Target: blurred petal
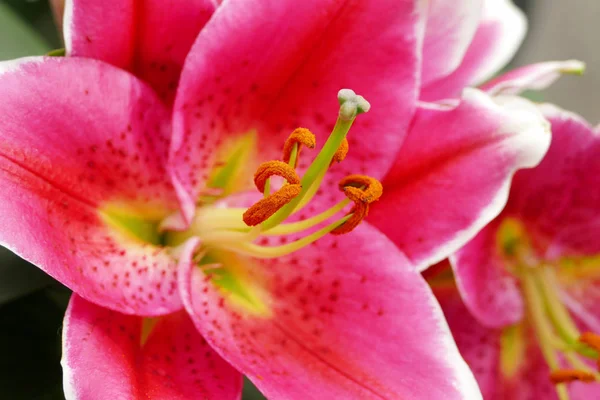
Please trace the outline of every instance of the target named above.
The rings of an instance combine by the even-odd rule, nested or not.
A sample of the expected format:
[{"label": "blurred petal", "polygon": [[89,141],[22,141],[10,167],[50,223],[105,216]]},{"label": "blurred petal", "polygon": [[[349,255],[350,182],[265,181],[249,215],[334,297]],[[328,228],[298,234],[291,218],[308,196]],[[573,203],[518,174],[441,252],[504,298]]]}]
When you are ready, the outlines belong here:
[{"label": "blurred petal", "polygon": [[[358,171],[379,177],[387,171],[403,139],[415,106],[417,78],[416,30],[417,18],[415,2],[406,0],[359,1],[313,0],[299,2],[290,0],[266,0],[256,1],[232,0],[224,3],[200,34],[186,62],[175,107],[172,164],[188,220],[198,194],[202,189],[215,160],[215,148],[231,137],[256,131],[261,161],[280,156],[281,147],[291,130],[304,125],[315,133],[319,145],[325,142],[340,109],[335,95],[341,88],[351,88],[371,102],[373,110],[358,118],[349,137],[351,152],[341,166],[334,167],[326,182],[337,190],[337,183],[342,175]],[[300,168],[306,168],[306,157],[300,161]]]},{"label": "blurred petal", "polygon": [[[107,64],[93,60],[70,58],[35,58],[0,64],[0,196],[0,243],[41,268],[82,296],[104,306],[128,313],[160,314],[182,306],[176,291],[175,264],[164,248],[142,235],[155,232],[152,227],[177,207],[177,201],[165,170],[169,133],[168,112],[150,89],[130,75]],[[118,221],[119,225],[139,228],[139,235],[120,229],[107,221]]]},{"label": "blurred petal", "polygon": [[525,35],[527,27],[527,21],[521,10],[513,4],[511,0],[485,0],[482,19],[467,52],[460,65],[453,73],[444,78],[423,87],[420,97],[423,100],[432,101],[457,96],[464,87],[477,84],[488,79],[505,65],[515,54]]},{"label": "blurred petal", "polygon": [[[458,354],[436,301],[420,275],[391,242],[367,224],[363,224],[350,234],[340,237],[328,236],[291,255],[270,260],[262,260],[231,256],[226,262],[230,271],[237,271],[238,287],[244,286],[244,297],[225,291],[216,283],[217,275],[206,275],[189,261],[197,242],[189,242],[182,256],[181,286],[184,303],[199,330],[224,358],[250,378],[268,398],[323,399],[441,398],[448,399],[476,399],[480,396],[472,375]],[[265,245],[280,244],[279,239],[265,240]]]},{"label": "blurred petal", "polygon": [[462,101],[455,108],[423,103],[418,110],[407,138],[397,157],[396,163],[384,181],[384,194],[379,202],[373,205],[368,219],[398,245],[419,268],[423,268],[447,257],[463,245],[498,214],[505,205],[512,176],[517,169],[531,167],[539,163],[548,148],[550,139],[548,124],[534,105],[523,99],[509,97],[492,99],[480,91],[470,89],[465,91]]},{"label": "blurred petal", "polygon": [[432,289],[441,306],[461,354],[473,372],[483,395],[483,399],[490,400],[499,399],[501,381],[500,370],[500,331],[487,328],[474,319],[465,306],[455,286],[450,283],[442,285],[432,285]]},{"label": "blurred petal", "polygon": [[[536,342],[535,333],[523,326],[509,329],[519,329],[517,335],[523,335],[515,339],[521,341],[522,348],[515,348],[515,343],[506,341],[506,331],[486,328],[473,318],[462,303],[455,287],[434,285],[433,289],[442,307],[462,356],[471,368],[486,400],[528,400],[533,399],[558,400],[555,388],[549,380],[550,371]],[[575,382],[568,385],[571,400],[597,399],[600,394],[600,385]],[[502,365],[503,358],[509,365]]]},{"label": "blurred petal", "polygon": [[197,331],[186,313],[182,311],[161,318],[149,324],[140,317],[124,315],[101,307],[73,295],[66,313],[63,330],[63,353],[64,389],[67,400],[109,399],[152,400],[186,400],[197,398],[236,400],[241,398],[242,376],[215,353]]},{"label": "blurred petal", "polygon": [[481,86],[481,89],[492,95],[504,94],[507,95],[517,95],[527,90],[543,90],[551,85],[563,74],[582,74],[585,68],[585,64],[576,60],[569,60],[567,61],[558,61],[533,64],[510,71],[492,80]]},{"label": "blurred petal", "polygon": [[519,322],[524,317],[524,306],[522,296],[517,282],[511,274],[506,270],[505,262],[501,257],[497,237],[498,231],[501,221],[501,217],[487,226],[473,239],[450,258],[456,278],[457,284],[464,302],[469,311],[478,319],[479,323],[489,327],[502,327]]},{"label": "blurred petal", "polygon": [[552,144],[547,155],[537,168],[520,172],[515,176],[513,193],[509,205],[512,212],[520,214],[532,232],[544,242],[539,244],[546,250],[545,258],[552,259],[558,257],[596,255],[600,252],[600,137],[586,121],[579,116],[550,105],[543,105],[541,109],[552,124]]},{"label": "blurred petal", "polygon": [[446,76],[453,72],[460,64],[471,42],[479,24],[484,0],[430,0],[427,5],[425,26],[422,59],[422,67],[421,85],[426,86],[430,83]]}]

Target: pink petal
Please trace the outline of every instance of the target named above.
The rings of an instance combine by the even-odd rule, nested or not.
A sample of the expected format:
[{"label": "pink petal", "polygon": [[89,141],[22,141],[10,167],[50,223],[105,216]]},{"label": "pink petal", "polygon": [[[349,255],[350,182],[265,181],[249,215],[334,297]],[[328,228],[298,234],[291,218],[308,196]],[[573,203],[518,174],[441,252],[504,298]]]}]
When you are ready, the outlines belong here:
[{"label": "pink petal", "polygon": [[497,231],[503,218],[499,218],[487,226],[472,240],[451,257],[451,261],[459,290],[467,308],[480,324],[490,327],[504,327],[522,320],[524,313],[524,305],[519,285],[512,275],[506,270],[505,262],[501,257],[497,240]]},{"label": "pink petal", "polygon": [[483,15],[478,28],[467,52],[461,63],[460,67],[446,77],[423,87],[420,99],[430,101],[457,96],[464,87],[480,83],[489,78],[506,64],[513,56],[520,45],[526,33],[527,23],[525,16],[510,0],[484,0]]},{"label": "pink petal", "polygon": [[127,205],[135,208],[129,212],[142,218],[158,221],[178,207],[174,192],[165,171],[169,131],[168,112],[151,90],[132,76],[107,64],[92,60],[69,58],[33,58],[0,65],[0,206],[0,243],[41,268],[85,298],[107,307],[128,313],[159,314],[182,307],[176,291],[175,272],[176,265],[163,247],[149,244],[108,226],[104,219],[108,204],[120,209]]},{"label": "pink petal", "polygon": [[[316,133],[319,146],[324,143],[337,116],[339,106],[335,97],[339,89],[347,87],[366,97],[372,104],[371,112],[359,117],[350,134],[350,154],[341,167],[336,167],[326,183],[336,187],[340,176],[353,172],[363,172],[382,177],[405,136],[405,130],[415,107],[417,63],[416,46],[416,6],[413,1],[382,0],[374,2],[364,1],[312,0],[307,1],[277,0],[252,1],[233,0],[224,3],[200,34],[186,62],[176,103],[172,161],[187,218],[214,162],[215,147],[229,137],[257,130],[261,161],[281,157],[281,148],[286,138],[295,127],[304,126]],[[300,165],[304,169],[308,160],[307,152]]]},{"label": "pink petal", "polygon": [[135,0],[125,0],[112,4],[90,0],[70,0],[65,2],[65,12],[63,29],[66,51],[69,56],[80,56],[98,59],[112,64],[120,68],[133,69],[133,55],[135,48],[135,35],[134,22]]},{"label": "pink petal", "polygon": [[433,0],[428,2],[427,9],[423,11],[426,18],[424,30],[422,57],[421,85],[426,86],[430,83],[448,75],[458,68],[478,27],[481,15],[483,0]]},{"label": "pink petal", "polygon": [[549,259],[571,255],[594,255],[600,253],[600,187],[598,179],[600,175],[600,137],[586,121],[574,114],[549,105],[545,105],[541,108],[552,124],[552,144],[547,155],[539,166],[533,170],[520,172],[515,176],[514,185],[509,206],[514,213],[518,213],[526,222],[530,230],[534,232],[540,246],[546,250],[545,256]]},{"label": "pink petal", "polygon": [[407,138],[397,157],[397,162],[384,181],[384,194],[380,201],[372,206],[369,221],[389,236],[420,269],[445,258],[462,246],[501,211],[506,201],[511,178],[516,169],[535,166],[541,160],[549,144],[548,124],[533,104],[518,98],[491,98],[479,91],[472,89],[465,91],[462,101],[455,108],[432,104],[422,104],[418,110]]},{"label": "pink petal", "polygon": [[[236,304],[227,292],[217,290],[210,278],[191,264],[190,259],[197,242],[189,242],[182,256],[181,285],[185,304],[199,330],[224,358],[252,380],[269,399],[364,399],[419,398],[478,399],[479,392],[471,374],[458,354],[438,306],[422,278],[390,241],[365,223],[347,236],[327,237],[289,256],[265,261],[242,257],[238,258],[249,275],[242,284],[260,291],[262,312],[253,312]],[[268,240],[269,245],[280,244],[279,239]]]},{"label": "pink petal", "polygon": [[228,399],[240,399],[242,386],[241,375],[215,353],[197,331],[186,313],[182,311],[159,318],[146,339],[142,337],[144,318],[121,314],[88,302],[74,294],[65,317],[63,332],[63,354],[64,388],[66,397],[70,400],[114,399],[143,400],[187,400],[195,398]]},{"label": "pink petal", "polygon": [[212,0],[131,0],[119,1],[117,5],[111,3],[88,0],[73,0],[68,3],[65,30],[65,41],[68,55],[100,59],[132,72],[152,85],[162,98],[169,102],[173,101],[182,66],[185,58],[199,32],[214,12],[215,6]]},{"label": "pink petal", "polygon": [[541,90],[546,88],[553,84],[562,74],[582,74],[585,68],[585,64],[576,60],[570,60],[566,61],[558,61],[533,64],[510,71],[492,80],[481,86],[481,89],[491,95],[504,94],[510,94],[517,95],[526,90]]},{"label": "pink petal", "polygon": [[497,399],[501,391],[500,360],[500,331],[483,326],[473,317],[465,306],[455,286],[451,285],[443,286],[432,285],[433,291],[441,306],[461,354],[473,372],[483,395],[483,399],[490,400]]}]

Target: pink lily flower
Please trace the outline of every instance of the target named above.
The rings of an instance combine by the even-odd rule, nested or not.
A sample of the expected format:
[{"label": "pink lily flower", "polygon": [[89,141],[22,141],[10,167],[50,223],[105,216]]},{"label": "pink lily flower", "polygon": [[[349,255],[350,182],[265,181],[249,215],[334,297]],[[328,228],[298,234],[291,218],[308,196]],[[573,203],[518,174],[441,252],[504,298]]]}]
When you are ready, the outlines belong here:
[{"label": "pink lily flower", "polygon": [[[598,311],[598,273],[600,225],[599,221],[600,189],[600,137],[597,131],[579,116],[544,104],[541,109],[552,123],[552,144],[546,157],[537,168],[517,172],[505,210],[463,248],[450,258],[464,306],[455,300],[441,301],[460,349],[475,373],[486,399],[513,398],[590,399],[600,397],[600,376],[597,363],[600,346],[600,315]],[[467,309],[474,317],[467,317]]]},{"label": "pink lily flower", "polygon": [[[119,397],[188,398],[194,390],[216,399],[239,397],[240,370],[268,396],[276,398],[480,398],[474,379],[456,350],[438,305],[414,265],[401,250],[368,222],[341,236],[322,236],[354,227],[367,212],[382,208],[390,221],[414,213],[425,217],[415,222],[412,258],[419,260],[443,258],[472,232],[474,223],[471,218],[448,218],[442,202],[464,194],[447,182],[478,182],[487,174],[486,185],[475,185],[464,199],[479,224],[494,217],[488,206],[503,191],[514,170],[538,164],[548,145],[547,122],[533,105],[517,98],[492,98],[475,88],[467,91],[459,105],[427,104],[411,125],[419,89],[422,11],[414,1],[350,2],[297,2],[279,1],[225,1],[200,33],[186,59],[172,111],[151,88],[132,75],[106,63],[78,57],[29,59],[3,65],[0,77],[0,178],[2,182],[0,242],[48,272],[76,292],[66,317],[64,350],[65,388],[71,398]],[[319,143],[325,143],[312,164],[292,140],[287,167],[277,164],[290,185],[262,180],[263,203],[247,191],[256,167],[273,173],[269,160],[281,158],[281,148],[290,132],[300,125],[309,125]],[[358,111],[369,108],[362,97],[342,91],[340,118],[334,128],[332,116],[338,114],[332,94],[342,87],[354,87],[371,101],[373,109],[358,119],[348,139],[350,153],[341,164],[330,165],[333,158],[342,159],[344,138]],[[184,306],[201,335],[214,350],[186,346],[186,338],[172,332],[190,332],[190,321],[179,311]],[[380,202],[370,205],[379,180],[383,178],[385,194]],[[71,38],[85,38],[85,31],[72,24]],[[129,46],[120,54],[109,53],[117,60],[130,60]],[[413,187],[414,193],[402,200],[398,187]],[[367,174],[347,180],[341,193],[339,179],[355,173]],[[415,171],[411,181],[400,181],[400,172]],[[294,158],[304,176],[295,183]],[[350,202],[345,193],[356,203],[348,215],[341,213]],[[208,373],[219,377],[220,385],[206,379]],[[448,239],[449,232],[460,232],[461,239]],[[163,343],[174,343],[169,356]],[[335,220],[320,229],[329,216]]]}]

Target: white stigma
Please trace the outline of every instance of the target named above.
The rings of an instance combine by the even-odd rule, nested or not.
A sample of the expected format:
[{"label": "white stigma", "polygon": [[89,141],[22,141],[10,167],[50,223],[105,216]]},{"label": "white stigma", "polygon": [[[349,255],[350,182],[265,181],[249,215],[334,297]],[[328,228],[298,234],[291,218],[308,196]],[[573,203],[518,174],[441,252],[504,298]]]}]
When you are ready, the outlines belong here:
[{"label": "white stigma", "polygon": [[340,109],[340,116],[346,120],[350,120],[354,118],[359,114],[368,112],[370,109],[370,104],[365,98],[361,96],[356,94],[353,90],[349,89],[341,89],[338,93],[338,100],[341,106]]}]

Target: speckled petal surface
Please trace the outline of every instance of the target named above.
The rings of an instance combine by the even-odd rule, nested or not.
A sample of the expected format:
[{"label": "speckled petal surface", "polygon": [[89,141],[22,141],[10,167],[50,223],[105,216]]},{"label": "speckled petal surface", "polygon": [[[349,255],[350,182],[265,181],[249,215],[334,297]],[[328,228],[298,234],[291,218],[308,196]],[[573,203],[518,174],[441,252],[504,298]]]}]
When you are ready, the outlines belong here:
[{"label": "speckled petal surface", "polygon": [[[173,146],[171,162],[188,221],[198,194],[203,188],[215,161],[215,149],[232,137],[254,131],[257,135],[260,162],[281,157],[281,150],[286,137],[297,127],[307,127],[316,134],[318,148],[325,142],[338,115],[339,106],[336,96],[340,89],[349,88],[364,96],[372,105],[370,113],[359,116],[349,136],[350,152],[343,164],[333,167],[324,184],[336,191],[338,179],[350,173],[367,173],[379,178],[388,170],[403,139],[415,106],[417,86],[417,2],[406,0],[384,0],[373,2],[350,0],[312,0],[299,2],[290,0],[232,0],[223,3],[199,36],[186,61],[175,105]],[[304,169],[310,159],[308,155],[300,160],[300,169]]]},{"label": "speckled petal surface", "polygon": [[[241,299],[218,287],[213,275],[207,275],[189,261],[197,242],[189,242],[182,256],[181,285],[184,304],[199,330],[223,357],[251,379],[268,398],[285,399],[317,398],[332,399],[383,399],[396,398],[435,399],[479,399],[480,395],[471,374],[458,354],[438,305],[421,276],[391,242],[373,228],[364,223],[351,233],[340,237],[328,236],[288,256],[265,260],[243,257],[226,260],[229,267],[236,266],[238,276],[244,275],[243,283],[251,303],[241,303]],[[260,242],[265,245],[282,244],[278,237]]]},{"label": "speckled petal surface", "polygon": [[182,306],[176,292],[175,265],[163,247],[151,244],[111,226],[105,221],[121,214],[156,222],[177,208],[177,201],[165,169],[169,136],[169,114],[151,89],[126,72],[96,60],[67,58],[33,58],[0,64],[0,186],[0,243],[39,267],[88,300],[127,313],[161,314]]}]

